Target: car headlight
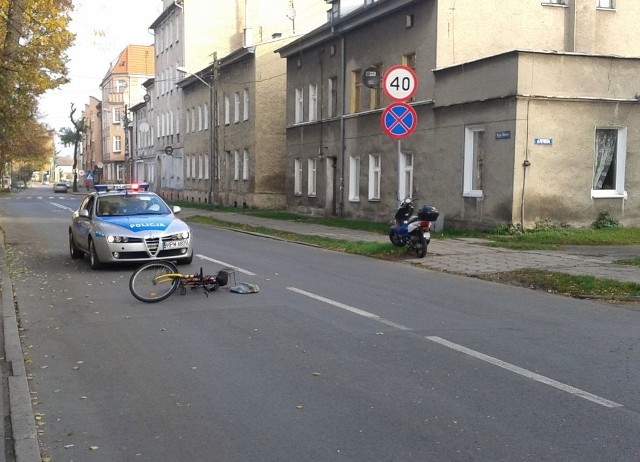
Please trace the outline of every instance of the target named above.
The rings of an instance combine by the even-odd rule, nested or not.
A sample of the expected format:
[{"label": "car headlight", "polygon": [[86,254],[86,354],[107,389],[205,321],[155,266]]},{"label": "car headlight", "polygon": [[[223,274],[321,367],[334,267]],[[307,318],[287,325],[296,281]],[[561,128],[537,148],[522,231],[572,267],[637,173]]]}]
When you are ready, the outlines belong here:
[{"label": "car headlight", "polygon": [[166,237],[165,240],[181,240],[188,239],[190,235],[191,234],[187,231],[185,231],[183,232],[177,233],[173,235],[169,236]]},{"label": "car headlight", "polygon": [[129,242],[129,237],[123,236],[118,236],[110,235],[107,237],[107,241],[110,243],[124,243]]}]

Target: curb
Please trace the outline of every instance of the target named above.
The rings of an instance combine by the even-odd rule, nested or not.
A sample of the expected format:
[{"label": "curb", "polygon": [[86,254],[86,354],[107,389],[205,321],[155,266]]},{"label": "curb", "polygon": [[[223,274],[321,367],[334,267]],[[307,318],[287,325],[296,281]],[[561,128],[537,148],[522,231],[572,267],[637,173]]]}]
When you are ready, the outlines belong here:
[{"label": "curb", "polygon": [[[24,362],[24,358],[19,333],[14,302],[13,286],[6,257],[4,234],[0,229],[0,268],[4,268],[2,276],[2,290],[0,294],[2,301],[2,310],[4,333],[4,346],[8,377],[9,414],[11,423],[13,448],[16,462],[40,462],[41,458],[34,415]],[[7,440],[8,435],[3,435],[3,447]],[[3,461],[7,450],[2,447]],[[7,410],[3,408],[3,415],[7,414]]]}]

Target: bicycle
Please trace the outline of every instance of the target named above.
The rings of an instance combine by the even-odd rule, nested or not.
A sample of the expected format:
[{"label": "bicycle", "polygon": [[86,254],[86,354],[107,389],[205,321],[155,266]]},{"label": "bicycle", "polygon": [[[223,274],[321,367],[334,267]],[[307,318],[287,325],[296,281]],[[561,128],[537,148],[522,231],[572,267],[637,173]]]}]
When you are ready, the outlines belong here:
[{"label": "bicycle", "polygon": [[199,274],[181,274],[175,264],[169,261],[158,260],[146,263],[136,269],[130,277],[129,288],[132,295],[141,302],[152,303],[159,302],[169,297],[178,289],[181,295],[186,294],[188,288],[193,289],[202,288],[206,295],[228,284],[230,276],[235,280],[235,270],[228,268],[224,268],[214,274],[204,274],[201,267]]}]

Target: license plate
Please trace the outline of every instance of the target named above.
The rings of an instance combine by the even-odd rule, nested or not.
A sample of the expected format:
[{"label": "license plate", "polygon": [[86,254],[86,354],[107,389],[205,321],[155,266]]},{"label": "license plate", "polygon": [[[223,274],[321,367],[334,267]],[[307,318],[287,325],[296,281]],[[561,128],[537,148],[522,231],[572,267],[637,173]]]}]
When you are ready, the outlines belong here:
[{"label": "license plate", "polygon": [[179,240],[177,241],[167,241],[163,243],[163,249],[180,248],[185,247],[189,244],[187,240]]}]

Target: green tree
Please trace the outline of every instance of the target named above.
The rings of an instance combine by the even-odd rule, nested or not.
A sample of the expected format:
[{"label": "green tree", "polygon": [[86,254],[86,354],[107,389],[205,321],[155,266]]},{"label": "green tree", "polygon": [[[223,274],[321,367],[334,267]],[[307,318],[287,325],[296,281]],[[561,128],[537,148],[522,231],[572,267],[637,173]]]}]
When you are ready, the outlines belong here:
[{"label": "green tree", "polygon": [[66,147],[73,145],[74,149],[73,158],[73,191],[78,192],[77,183],[77,158],[80,144],[86,131],[85,123],[83,118],[74,119],[74,114],[76,110],[73,103],[71,104],[70,119],[74,128],[66,127],[60,130],[59,135],[61,143]]},{"label": "green tree", "polygon": [[0,0],[0,166],[11,160],[18,160],[29,153],[16,149],[25,133],[25,129],[37,122],[37,99],[48,90],[56,88],[68,81],[66,63],[69,61],[65,51],[73,44],[74,36],[67,28],[70,21],[71,0]]}]

